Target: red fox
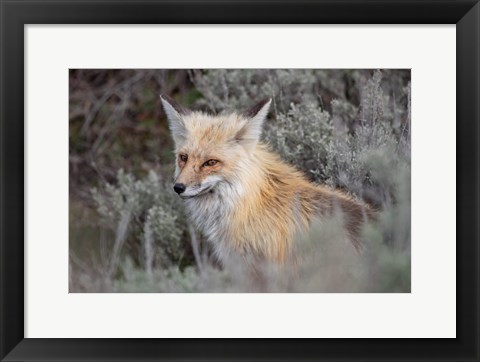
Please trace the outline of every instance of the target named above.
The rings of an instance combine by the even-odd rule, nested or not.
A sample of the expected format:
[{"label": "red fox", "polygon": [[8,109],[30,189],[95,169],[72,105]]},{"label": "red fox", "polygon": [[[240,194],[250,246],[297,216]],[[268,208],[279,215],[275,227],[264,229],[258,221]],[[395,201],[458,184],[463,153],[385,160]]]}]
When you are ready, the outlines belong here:
[{"label": "red fox", "polygon": [[239,257],[249,263],[263,260],[281,265],[290,260],[294,251],[293,242],[295,233],[307,230],[312,220],[333,214],[337,210],[341,211],[348,236],[356,247],[360,247],[359,235],[362,224],[374,214],[369,206],[338,190],[312,183],[299,171],[284,162],[265,145],[260,140],[263,125],[269,110],[271,99],[264,100],[245,112],[214,116],[182,107],[167,96],[162,95],[161,99],[175,144],[176,166],[173,189],[185,202],[187,215],[195,227],[200,230],[213,247],[214,252],[221,263],[232,257]]}]

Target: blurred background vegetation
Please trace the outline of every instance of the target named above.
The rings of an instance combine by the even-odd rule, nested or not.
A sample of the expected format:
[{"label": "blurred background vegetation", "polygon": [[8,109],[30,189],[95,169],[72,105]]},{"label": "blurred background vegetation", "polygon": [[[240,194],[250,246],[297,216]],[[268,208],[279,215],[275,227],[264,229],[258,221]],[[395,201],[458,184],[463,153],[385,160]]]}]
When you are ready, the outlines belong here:
[{"label": "blurred background vegetation", "polygon": [[[70,257],[69,284],[70,292],[243,292],[256,291],[287,292],[410,292],[410,70],[253,70],[69,70],[69,138],[70,225],[69,229]],[[314,225],[310,233],[296,239],[300,256],[298,276],[294,277],[279,268],[269,267],[260,287],[237,265],[219,266],[210,254],[209,245],[189,225],[183,213],[181,200],[171,190],[174,165],[173,144],[159,98],[162,93],[168,94],[184,106],[213,113],[244,110],[263,98],[271,97],[274,101],[262,138],[288,162],[303,170],[311,180],[340,188],[368,202],[379,210],[377,220],[366,225],[363,231],[365,246],[361,253],[343,242],[341,222],[333,218]]]}]

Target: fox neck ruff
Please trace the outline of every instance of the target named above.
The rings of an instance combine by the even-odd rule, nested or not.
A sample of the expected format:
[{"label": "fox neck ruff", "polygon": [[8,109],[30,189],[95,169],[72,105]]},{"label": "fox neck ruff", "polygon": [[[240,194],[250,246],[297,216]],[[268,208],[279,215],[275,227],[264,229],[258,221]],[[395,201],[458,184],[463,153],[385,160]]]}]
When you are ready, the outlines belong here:
[{"label": "fox neck ruff", "polygon": [[268,151],[265,146],[259,144],[249,157],[238,162],[233,179],[225,180],[207,194],[186,200],[186,212],[194,224],[212,244],[214,252],[220,261],[240,256],[245,259],[263,259],[284,262],[291,252],[291,240],[295,231],[308,225],[308,213],[302,200],[302,195],[295,190],[310,188],[310,184],[300,173],[284,163],[274,154]]}]

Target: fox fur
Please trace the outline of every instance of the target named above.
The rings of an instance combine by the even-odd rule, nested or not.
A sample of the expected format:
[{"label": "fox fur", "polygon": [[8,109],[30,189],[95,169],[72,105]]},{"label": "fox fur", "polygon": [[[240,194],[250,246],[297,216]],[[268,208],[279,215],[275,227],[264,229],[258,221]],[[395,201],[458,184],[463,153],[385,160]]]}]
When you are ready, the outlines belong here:
[{"label": "fox fur", "polygon": [[340,191],[310,182],[302,173],[284,162],[260,141],[262,126],[268,114],[271,100],[262,101],[246,112],[217,115],[213,116],[202,112],[187,110],[165,95],[161,97],[175,144],[176,166],[174,179],[175,189],[184,200],[188,218],[213,246],[214,252],[221,263],[232,257],[240,257],[251,264],[263,260],[279,264],[295,259],[293,242],[295,233],[307,230],[313,218],[321,218],[341,210],[348,237],[356,247],[360,247],[359,233],[363,222],[374,215],[367,205]]}]

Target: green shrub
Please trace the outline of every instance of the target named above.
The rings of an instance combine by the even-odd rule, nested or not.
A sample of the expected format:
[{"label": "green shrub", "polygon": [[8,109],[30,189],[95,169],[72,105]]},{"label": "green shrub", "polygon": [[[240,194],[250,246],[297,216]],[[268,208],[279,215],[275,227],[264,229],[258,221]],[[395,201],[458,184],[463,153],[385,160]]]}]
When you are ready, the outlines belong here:
[{"label": "green shrub", "polygon": [[156,267],[162,267],[179,264],[185,256],[187,247],[186,226],[181,205],[177,197],[163,181],[152,171],[144,179],[136,180],[132,175],[120,170],[117,175],[117,181],[115,185],[107,183],[102,190],[92,189],[92,195],[105,225],[111,227],[118,237],[113,248],[113,257],[117,258],[122,248],[122,244],[128,241],[133,245],[131,254],[148,268]]}]

